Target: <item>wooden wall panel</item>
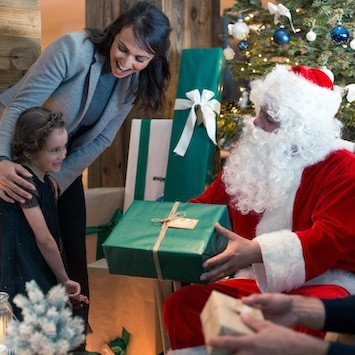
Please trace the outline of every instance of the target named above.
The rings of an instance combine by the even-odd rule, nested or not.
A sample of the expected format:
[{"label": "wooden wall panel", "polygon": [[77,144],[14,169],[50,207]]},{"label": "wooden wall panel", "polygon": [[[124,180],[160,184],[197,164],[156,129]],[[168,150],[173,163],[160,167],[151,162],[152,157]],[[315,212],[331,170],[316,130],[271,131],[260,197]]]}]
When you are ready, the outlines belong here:
[{"label": "wooden wall panel", "polygon": [[[222,46],[222,42],[219,38],[222,31],[222,20],[220,16],[220,0],[151,0],[150,2],[157,6],[168,16],[173,30],[171,34],[171,47],[169,51],[169,57],[172,76],[164,107],[161,111],[154,114],[135,109],[131,112],[112,145],[90,166],[88,174],[88,187],[116,186],[124,186],[129,142],[130,122],[132,118],[172,118],[178,80],[181,52],[183,48],[204,48]],[[103,28],[121,13],[138,1],[136,0],[122,0],[118,1],[102,0],[86,0],[86,27],[92,27]]]},{"label": "wooden wall panel", "polygon": [[[88,187],[99,187],[124,186],[125,180],[127,154],[129,141],[130,126],[128,124],[124,124],[117,135],[115,140],[111,146],[88,168]],[[86,28],[98,28],[103,29],[117,18],[121,12],[123,12],[130,7],[130,1],[95,0],[86,0]]]},{"label": "wooden wall panel", "polygon": [[26,71],[34,62],[39,56],[41,51],[40,47],[41,29],[40,21],[39,0],[0,0],[0,93],[19,81]]}]

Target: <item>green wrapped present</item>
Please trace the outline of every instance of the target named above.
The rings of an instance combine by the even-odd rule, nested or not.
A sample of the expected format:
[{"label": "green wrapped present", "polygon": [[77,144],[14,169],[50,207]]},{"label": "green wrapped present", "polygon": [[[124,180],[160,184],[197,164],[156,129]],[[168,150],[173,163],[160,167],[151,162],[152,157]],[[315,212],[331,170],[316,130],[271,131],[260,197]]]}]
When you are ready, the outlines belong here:
[{"label": "green wrapped present", "polygon": [[164,201],[186,201],[202,193],[213,177],[214,158],[216,151],[216,124],[220,109],[224,63],[224,56],[221,48],[205,48],[201,49],[183,49],[182,53],[174,112],[172,132],[170,144],[164,196]]},{"label": "green wrapped present", "polygon": [[191,283],[201,283],[200,276],[204,271],[202,265],[204,261],[224,250],[227,244],[227,240],[216,232],[214,226],[215,222],[219,222],[223,227],[230,228],[230,224],[226,206],[222,205],[198,204],[189,203],[134,200],[120,221],[113,230],[103,245],[104,252],[107,260],[109,270],[111,274],[120,274],[170,280]]}]

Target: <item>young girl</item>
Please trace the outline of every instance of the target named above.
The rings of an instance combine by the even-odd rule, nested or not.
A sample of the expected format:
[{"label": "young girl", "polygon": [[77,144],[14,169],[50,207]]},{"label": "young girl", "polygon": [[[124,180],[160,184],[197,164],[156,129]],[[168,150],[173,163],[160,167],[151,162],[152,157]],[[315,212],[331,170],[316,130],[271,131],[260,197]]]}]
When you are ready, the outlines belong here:
[{"label": "young girl", "polygon": [[[79,283],[70,279],[66,271],[63,260],[62,247],[56,204],[57,194],[47,172],[58,172],[61,168],[61,164],[66,155],[66,147],[68,136],[61,113],[53,113],[42,107],[34,107],[23,112],[17,121],[12,144],[12,148],[18,162],[32,174],[32,178],[27,179],[36,186],[36,190],[31,192],[33,198],[23,203],[8,203],[0,200],[0,290],[8,292],[11,300],[16,294],[21,293],[25,294],[25,282],[35,280],[44,293],[59,282],[63,284],[72,303],[88,302],[87,298],[81,294],[81,288]],[[13,304],[15,316],[20,317],[19,311]]]}]

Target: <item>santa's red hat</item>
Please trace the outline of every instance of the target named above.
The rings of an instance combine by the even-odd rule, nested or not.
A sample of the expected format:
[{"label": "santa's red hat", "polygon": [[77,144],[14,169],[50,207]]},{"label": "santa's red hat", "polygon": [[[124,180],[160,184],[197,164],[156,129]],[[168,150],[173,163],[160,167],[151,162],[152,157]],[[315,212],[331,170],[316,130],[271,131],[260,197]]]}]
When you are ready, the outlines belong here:
[{"label": "santa's red hat", "polygon": [[328,75],[322,70],[317,68],[309,68],[299,65],[298,65],[291,68],[291,71],[297,74],[302,76],[306,79],[321,87],[323,87],[334,90],[334,86],[332,81]]},{"label": "santa's red hat", "polygon": [[341,90],[335,87],[326,73],[319,69],[300,66],[291,67],[284,65],[278,65],[262,80],[257,80],[252,83],[252,88],[250,98],[255,105],[257,109],[266,104],[278,112],[282,123],[282,116],[288,116],[287,112],[292,111],[299,119],[330,120],[334,118],[340,106],[341,100]]}]

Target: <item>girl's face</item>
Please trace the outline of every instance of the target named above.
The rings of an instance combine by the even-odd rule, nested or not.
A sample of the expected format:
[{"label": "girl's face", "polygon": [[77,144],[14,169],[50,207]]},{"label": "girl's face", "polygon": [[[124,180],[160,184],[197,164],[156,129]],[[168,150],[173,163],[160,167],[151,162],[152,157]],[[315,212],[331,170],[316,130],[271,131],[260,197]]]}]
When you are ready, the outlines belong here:
[{"label": "girl's face", "polygon": [[133,31],[131,26],[129,26],[124,28],[116,35],[111,47],[110,52],[110,61],[112,74],[117,78],[123,78],[128,76],[135,72],[138,72],[146,68],[150,61],[153,59],[154,55],[140,48],[138,43],[134,37]]},{"label": "girl's face", "polygon": [[68,140],[68,136],[67,132],[65,128],[57,128],[52,131],[47,138],[47,139],[42,150],[35,152],[30,160],[30,164],[34,171],[39,177],[43,177],[47,173],[52,172],[56,172],[60,171],[62,162],[66,156],[67,151],[66,146]]}]

